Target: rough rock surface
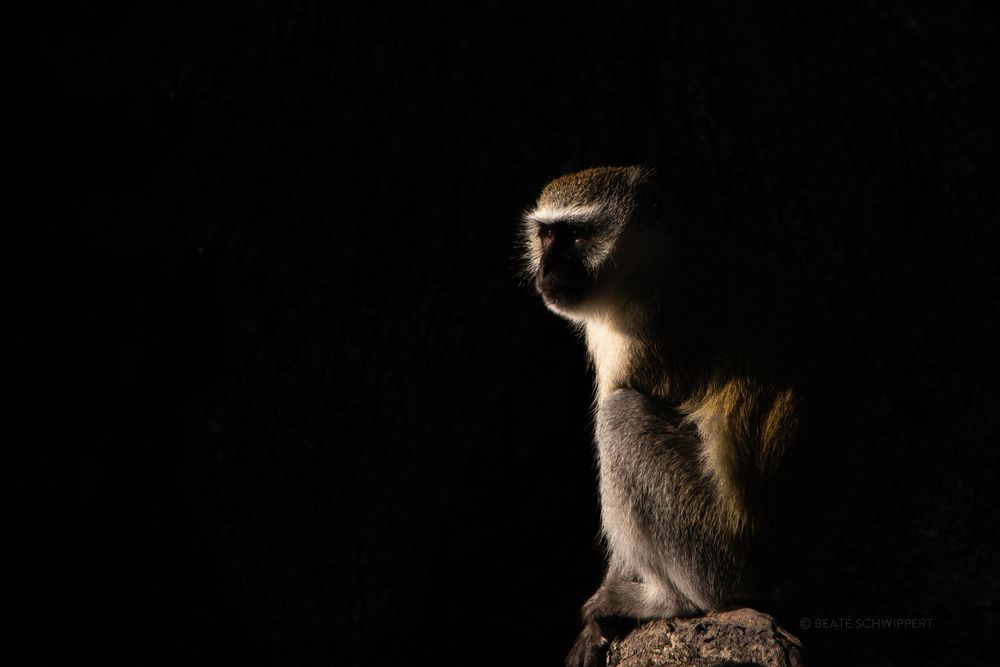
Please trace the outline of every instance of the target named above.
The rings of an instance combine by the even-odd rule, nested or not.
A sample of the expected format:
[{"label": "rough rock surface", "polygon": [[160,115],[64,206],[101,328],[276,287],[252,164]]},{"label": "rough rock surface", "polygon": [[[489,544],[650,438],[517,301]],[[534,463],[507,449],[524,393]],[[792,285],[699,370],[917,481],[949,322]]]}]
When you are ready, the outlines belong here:
[{"label": "rough rock surface", "polygon": [[803,665],[801,643],[797,638],[776,623],[771,616],[749,608],[745,608],[697,617],[655,621],[644,625],[611,644],[607,663],[612,667],[658,667],[670,665],[702,666],[727,665],[753,665],[791,667]]}]

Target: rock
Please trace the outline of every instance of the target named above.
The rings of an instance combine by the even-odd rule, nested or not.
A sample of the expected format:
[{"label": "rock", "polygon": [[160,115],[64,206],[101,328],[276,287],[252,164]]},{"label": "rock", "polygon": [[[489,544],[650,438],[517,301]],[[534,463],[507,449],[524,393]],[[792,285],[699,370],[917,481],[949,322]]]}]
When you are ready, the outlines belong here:
[{"label": "rock", "polygon": [[802,648],[800,640],[783,628],[770,615],[748,608],[719,612],[696,617],[657,620],[645,624],[610,644],[608,656],[608,667],[657,667],[676,665],[705,667],[720,665],[758,665],[770,667],[794,667],[802,665]]}]

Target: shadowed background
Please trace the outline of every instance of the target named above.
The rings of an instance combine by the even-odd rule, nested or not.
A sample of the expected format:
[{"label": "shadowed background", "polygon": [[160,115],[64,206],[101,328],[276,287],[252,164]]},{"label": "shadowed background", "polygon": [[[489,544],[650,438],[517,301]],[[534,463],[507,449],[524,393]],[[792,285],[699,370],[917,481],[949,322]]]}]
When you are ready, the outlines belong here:
[{"label": "shadowed background", "polygon": [[77,2],[52,15],[35,57],[48,69],[37,96],[38,154],[54,193],[39,202],[49,272],[37,279],[49,298],[47,335],[59,409],[39,430],[56,471],[41,503],[47,520],[38,595],[61,603],[38,613],[63,638],[43,649],[140,663],[391,664],[427,656],[439,664],[558,664],[576,633],[578,607],[599,581],[602,565],[589,417],[590,385],[582,343],[516,279],[515,222],[548,179],[570,170],[602,164],[654,164],[682,209],[699,222],[777,259],[839,319],[859,355],[870,455],[855,525],[836,567],[834,617],[933,618],[930,630],[829,630],[848,664],[970,664],[996,652],[998,583],[996,550],[998,252],[1000,248],[1000,68],[997,15],[984,4],[928,10],[897,1],[822,8],[792,3],[627,3],[614,11],[585,9],[575,3],[394,6],[383,2],[152,2],[142,4]]}]

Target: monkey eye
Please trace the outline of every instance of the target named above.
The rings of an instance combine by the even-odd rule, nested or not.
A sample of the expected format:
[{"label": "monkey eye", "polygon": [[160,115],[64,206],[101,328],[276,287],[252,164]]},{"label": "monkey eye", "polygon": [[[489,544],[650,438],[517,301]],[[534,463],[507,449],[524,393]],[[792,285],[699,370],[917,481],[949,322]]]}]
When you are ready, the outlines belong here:
[{"label": "monkey eye", "polygon": [[561,238],[574,243],[585,242],[591,238],[592,232],[589,228],[568,226],[562,223],[555,223],[557,224],[539,225],[537,232],[539,238],[544,241],[550,241]]}]

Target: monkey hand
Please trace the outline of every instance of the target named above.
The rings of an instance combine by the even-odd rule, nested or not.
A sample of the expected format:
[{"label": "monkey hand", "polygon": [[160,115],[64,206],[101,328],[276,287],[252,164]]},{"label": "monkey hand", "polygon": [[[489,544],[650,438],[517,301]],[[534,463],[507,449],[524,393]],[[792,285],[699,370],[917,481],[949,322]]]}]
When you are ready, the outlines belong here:
[{"label": "monkey hand", "polygon": [[596,667],[603,664],[607,650],[608,642],[596,620],[592,620],[584,624],[583,628],[566,659],[566,667]]}]

